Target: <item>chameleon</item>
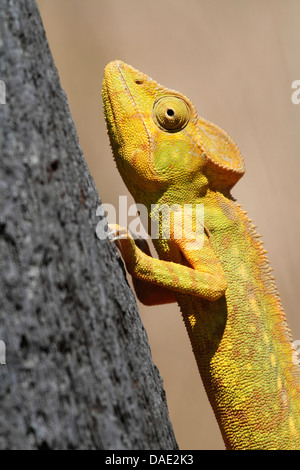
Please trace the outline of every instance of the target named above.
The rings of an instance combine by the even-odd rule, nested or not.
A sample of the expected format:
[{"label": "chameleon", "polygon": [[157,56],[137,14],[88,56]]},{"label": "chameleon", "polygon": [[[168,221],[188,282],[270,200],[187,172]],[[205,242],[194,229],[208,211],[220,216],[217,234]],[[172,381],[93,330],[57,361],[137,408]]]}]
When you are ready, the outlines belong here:
[{"label": "chameleon", "polygon": [[[203,383],[222,435],[226,449],[234,450],[251,449],[300,449],[300,366],[294,359],[295,349],[275,281],[263,243],[252,221],[231,194],[231,190],[245,172],[244,160],[234,140],[218,126],[199,116],[192,102],[181,93],[164,87],[148,76],[117,59],[105,66],[102,93],[105,121],[114,159],[125,184],[137,204],[142,204],[147,208],[150,234],[153,220],[159,225],[159,236],[152,239],[158,258],[152,256],[148,243],[144,240],[135,239],[125,227],[112,226],[115,241],[133,281],[137,296],[142,303],[151,305],[178,302]],[[202,233],[201,243],[196,246],[189,244],[190,234],[183,229],[181,237],[175,236],[176,228],[184,223],[177,209],[192,206],[191,219],[192,229]],[[168,237],[164,237],[164,219],[155,208],[165,205],[171,208],[172,222]],[[204,207],[203,223],[196,218],[197,206]]]}]

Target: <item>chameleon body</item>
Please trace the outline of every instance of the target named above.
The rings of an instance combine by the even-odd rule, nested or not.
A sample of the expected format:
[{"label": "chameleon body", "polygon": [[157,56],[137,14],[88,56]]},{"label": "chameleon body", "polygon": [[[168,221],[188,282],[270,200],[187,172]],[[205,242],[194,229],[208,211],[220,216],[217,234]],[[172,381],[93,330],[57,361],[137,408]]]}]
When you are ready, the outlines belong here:
[{"label": "chameleon body", "polygon": [[191,101],[180,93],[163,87],[143,73],[120,61],[113,61],[105,69],[102,95],[109,137],[119,172],[136,202],[147,206],[150,221],[156,217],[163,235],[163,222],[153,209],[153,204],[204,205],[204,227],[197,224],[193,214],[192,219],[197,230],[204,230],[202,249],[189,248],[187,236],[174,237],[174,226],[180,222],[175,210],[169,238],[158,237],[153,242],[160,259],[152,258],[147,246],[134,241],[130,234],[124,239],[120,226],[114,228],[120,237],[117,241],[129,273],[133,276],[137,294],[141,301],[149,305],[178,301],[200,373],[227,449],[300,449],[300,377],[299,366],[293,359],[294,349],[284,313],[267,258],[260,239],[246,213],[230,194],[230,190],[244,173],[244,162],[236,144],[221,128],[199,117]]}]

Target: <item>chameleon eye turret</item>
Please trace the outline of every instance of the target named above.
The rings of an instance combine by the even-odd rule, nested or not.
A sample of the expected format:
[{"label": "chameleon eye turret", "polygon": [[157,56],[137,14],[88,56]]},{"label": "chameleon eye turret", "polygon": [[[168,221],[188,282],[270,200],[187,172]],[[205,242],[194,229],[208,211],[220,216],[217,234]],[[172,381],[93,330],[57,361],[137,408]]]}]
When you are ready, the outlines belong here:
[{"label": "chameleon eye turret", "polygon": [[169,132],[177,132],[182,130],[186,126],[189,121],[190,117],[190,111],[188,106],[184,100],[178,97],[174,96],[167,96],[160,98],[154,103],[153,110],[153,118],[158,127],[163,130]]}]

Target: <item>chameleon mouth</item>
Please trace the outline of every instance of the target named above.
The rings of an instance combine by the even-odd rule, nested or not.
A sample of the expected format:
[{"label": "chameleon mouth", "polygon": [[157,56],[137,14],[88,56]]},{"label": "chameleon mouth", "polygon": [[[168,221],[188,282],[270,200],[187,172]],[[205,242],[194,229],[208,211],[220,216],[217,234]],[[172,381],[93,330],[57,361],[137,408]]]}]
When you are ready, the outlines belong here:
[{"label": "chameleon mouth", "polygon": [[105,68],[104,73],[103,89],[105,88],[110,101],[111,106],[113,107],[114,103],[118,104],[119,109],[124,99],[129,97],[131,101],[135,108],[137,108],[132,95],[124,77],[122,70],[126,64],[118,60],[110,62]]},{"label": "chameleon mouth", "polygon": [[109,62],[104,71],[104,87],[106,87],[110,105],[116,121],[121,119],[123,117],[126,119],[140,119],[144,126],[145,130],[148,136],[148,131],[145,125],[143,117],[131,91],[132,83],[128,83],[128,79],[124,74],[130,72],[131,78],[135,85],[142,85],[147,78],[148,77],[132,67],[119,60]]},{"label": "chameleon mouth", "polygon": [[155,178],[151,165],[152,143],[149,131],[145,122],[147,112],[143,113],[137,98],[140,92],[141,85],[147,85],[148,77],[121,61],[117,60],[109,63],[105,68],[102,93],[107,129],[115,161],[126,185],[132,184],[132,178],[128,177],[134,173],[137,186],[146,186],[148,182],[152,182]]},{"label": "chameleon mouth", "polygon": [[[108,98],[112,109],[116,117],[119,112],[126,110],[126,114],[130,113],[129,108],[133,107],[136,112],[138,112],[138,108],[124,75],[124,70],[129,70],[135,73],[137,77],[134,83],[141,84],[144,82],[145,76],[136,70],[121,61],[118,60],[110,62],[104,69],[103,92]],[[128,100],[132,104],[128,108]]]},{"label": "chameleon mouth", "polygon": [[140,133],[140,138],[135,140],[148,142],[142,146],[149,156],[151,143],[150,136],[142,115],[132,93],[131,89],[133,85],[137,86],[142,84],[146,80],[147,76],[139,72],[121,61],[117,60],[111,62],[105,67],[102,94],[108,132],[113,149],[117,146],[119,155],[115,155],[115,157],[120,156],[120,150],[132,141],[136,133]]}]

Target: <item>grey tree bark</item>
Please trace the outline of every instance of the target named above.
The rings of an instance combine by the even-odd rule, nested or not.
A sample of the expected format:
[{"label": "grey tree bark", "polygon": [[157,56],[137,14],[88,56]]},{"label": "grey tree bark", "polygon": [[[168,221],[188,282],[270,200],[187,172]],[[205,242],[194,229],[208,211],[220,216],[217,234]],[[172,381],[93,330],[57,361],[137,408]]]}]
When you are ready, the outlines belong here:
[{"label": "grey tree bark", "polygon": [[5,84],[6,104],[0,104],[0,338],[6,345],[6,365],[0,365],[0,449],[173,449],[177,447],[169,417],[161,378],[152,360],[146,334],[138,314],[134,296],[127,283],[122,265],[115,248],[106,240],[100,241],[96,235],[96,209],[100,202],[94,183],[84,160],[66,100],[48,46],[36,3],[32,0],[0,0],[0,80]]}]

